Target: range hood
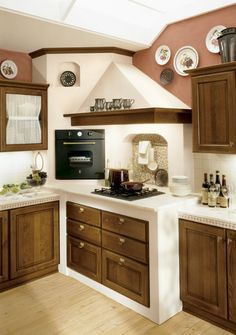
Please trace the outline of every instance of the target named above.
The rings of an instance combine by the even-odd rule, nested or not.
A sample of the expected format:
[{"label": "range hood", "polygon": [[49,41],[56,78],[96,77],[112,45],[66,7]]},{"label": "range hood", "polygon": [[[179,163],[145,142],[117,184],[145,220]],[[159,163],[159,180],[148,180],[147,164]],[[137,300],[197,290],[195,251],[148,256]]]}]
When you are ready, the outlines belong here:
[{"label": "range hood", "polygon": [[[147,123],[191,123],[191,108],[161,86],[137,68],[131,64],[123,63],[111,63],[97,82],[94,87],[80,107],[78,113],[68,114],[64,114],[65,117],[71,117],[71,126],[86,125],[97,125],[120,124]],[[94,99],[99,97],[110,101],[114,98],[131,98],[136,100],[131,109],[127,110],[119,110],[99,112],[90,112],[90,106],[94,106]]]}]

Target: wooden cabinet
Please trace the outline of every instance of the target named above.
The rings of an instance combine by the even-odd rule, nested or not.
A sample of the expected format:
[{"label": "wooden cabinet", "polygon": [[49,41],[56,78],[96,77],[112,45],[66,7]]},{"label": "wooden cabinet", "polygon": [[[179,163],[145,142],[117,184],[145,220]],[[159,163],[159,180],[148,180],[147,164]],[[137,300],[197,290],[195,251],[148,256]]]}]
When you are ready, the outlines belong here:
[{"label": "wooden cabinet", "polygon": [[44,269],[57,266],[59,256],[58,233],[58,203],[54,202],[55,203],[48,203],[16,209],[10,211],[10,240],[11,244],[10,249],[11,258],[10,275],[11,279],[32,273]]},{"label": "wooden cabinet", "polygon": [[92,244],[80,239],[71,237],[69,234],[67,237],[67,266],[75,270],[96,281],[101,282],[101,247]]},{"label": "wooden cabinet", "polygon": [[100,229],[101,221],[101,214],[100,210],[74,203],[68,202],[67,203],[67,266],[72,269],[77,271],[96,281],[101,282],[101,227]]},{"label": "wooden cabinet", "polygon": [[[10,287],[58,270],[59,256],[59,203],[58,201],[18,208],[7,211],[0,212],[0,286],[0,290]],[[9,224],[7,219],[9,215]]]},{"label": "wooden cabinet", "polygon": [[4,211],[0,212],[0,283],[8,280],[9,276],[8,269],[9,264],[8,253],[9,242],[8,229],[8,213],[7,211]]},{"label": "wooden cabinet", "polygon": [[102,254],[102,283],[112,289],[142,304],[149,307],[149,279],[148,266],[138,262],[134,261],[127,257],[123,257],[119,254],[103,249]]},{"label": "wooden cabinet", "polygon": [[92,279],[97,281],[110,288],[146,306],[149,306],[149,255],[148,232],[148,223],[149,222],[105,211],[100,210],[71,202],[67,202],[67,266],[72,269]]},{"label": "wooden cabinet", "polygon": [[196,152],[223,153],[236,153],[236,117],[235,113],[236,103],[236,97],[235,93],[236,85],[236,62],[231,62],[205,68],[200,68],[188,71],[192,78],[192,111],[193,133],[193,151]]},{"label": "wooden cabinet", "polygon": [[47,119],[47,93],[48,85],[30,83],[13,81],[8,81],[0,80],[0,107],[1,111],[0,116],[0,126],[1,130],[0,145],[0,151],[15,151],[38,150],[42,150],[47,149],[48,141],[47,130],[48,132]]},{"label": "wooden cabinet", "polygon": [[236,294],[235,290],[236,276],[236,231],[189,221],[181,219],[179,223],[180,241],[180,275],[181,297],[184,309],[198,316],[202,317],[227,329],[233,330],[234,334],[236,331]]}]

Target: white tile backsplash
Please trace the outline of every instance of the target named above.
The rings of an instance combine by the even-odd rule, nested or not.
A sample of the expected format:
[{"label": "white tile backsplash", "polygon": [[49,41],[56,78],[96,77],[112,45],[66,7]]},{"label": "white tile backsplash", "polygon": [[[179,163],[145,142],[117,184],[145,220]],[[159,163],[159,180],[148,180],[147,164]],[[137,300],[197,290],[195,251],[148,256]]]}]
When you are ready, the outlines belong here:
[{"label": "white tile backsplash", "polygon": [[215,175],[215,171],[218,170],[220,171],[220,175],[225,174],[226,176],[227,183],[236,185],[236,155],[218,154],[205,154],[194,153],[194,165],[195,187],[195,191],[200,192],[204,174],[205,172],[208,173],[208,179],[211,172]]}]

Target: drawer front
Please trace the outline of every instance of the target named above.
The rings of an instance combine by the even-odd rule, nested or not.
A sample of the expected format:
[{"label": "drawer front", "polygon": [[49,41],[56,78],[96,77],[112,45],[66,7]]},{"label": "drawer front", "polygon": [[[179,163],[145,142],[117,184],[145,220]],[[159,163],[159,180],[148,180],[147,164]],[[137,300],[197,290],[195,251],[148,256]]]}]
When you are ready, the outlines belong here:
[{"label": "drawer front", "polygon": [[145,242],[149,241],[148,240],[148,222],[146,221],[141,220],[121,215],[103,211],[102,214],[102,227],[107,230],[136,239]]},{"label": "drawer front", "polygon": [[147,263],[148,261],[148,245],[144,243],[128,238],[124,236],[115,234],[107,231],[102,231],[102,247],[118,253],[124,255],[142,262]]},{"label": "drawer front", "polygon": [[120,256],[107,250],[103,249],[102,254],[102,284],[146,306],[149,306],[149,273],[148,266],[139,263],[126,258]]},{"label": "drawer front", "polygon": [[82,205],[70,202],[67,202],[67,218],[90,224],[96,226],[101,226],[101,214],[100,210]]},{"label": "drawer front", "polygon": [[80,239],[74,238],[68,235],[67,238],[67,266],[78,272],[96,281],[101,282],[101,248],[93,245]]},{"label": "drawer front", "polygon": [[67,220],[67,233],[71,235],[87,241],[93,243],[97,245],[101,245],[101,229],[84,223],[82,222],[75,221],[68,219]]}]

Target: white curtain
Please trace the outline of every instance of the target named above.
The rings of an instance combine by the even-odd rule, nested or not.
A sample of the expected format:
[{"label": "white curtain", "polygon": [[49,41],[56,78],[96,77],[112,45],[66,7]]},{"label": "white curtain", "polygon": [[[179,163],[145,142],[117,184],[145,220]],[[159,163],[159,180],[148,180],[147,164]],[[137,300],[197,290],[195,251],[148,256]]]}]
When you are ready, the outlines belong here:
[{"label": "white curtain", "polygon": [[41,96],[37,96],[14,94],[6,94],[6,99],[7,117],[8,119],[6,131],[6,144],[22,144],[41,143],[41,129],[39,120],[39,116],[41,109]]}]

